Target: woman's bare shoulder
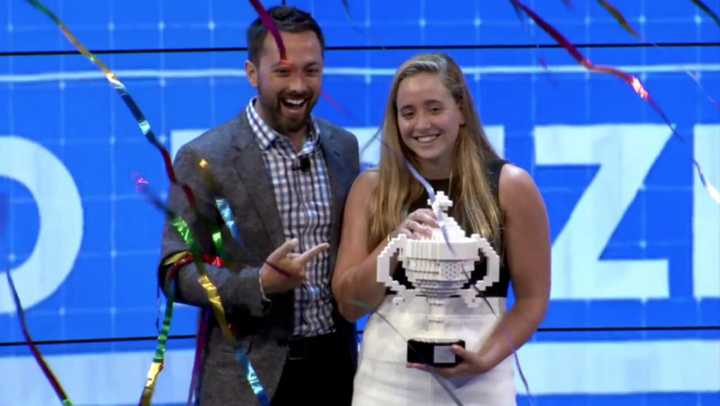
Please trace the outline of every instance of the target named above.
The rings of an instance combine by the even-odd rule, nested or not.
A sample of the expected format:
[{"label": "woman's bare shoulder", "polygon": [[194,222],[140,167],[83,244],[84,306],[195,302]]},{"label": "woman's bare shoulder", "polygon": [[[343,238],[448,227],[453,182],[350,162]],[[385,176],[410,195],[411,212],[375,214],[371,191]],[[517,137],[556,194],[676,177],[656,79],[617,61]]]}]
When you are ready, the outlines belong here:
[{"label": "woman's bare shoulder", "polygon": [[358,176],[354,182],[352,187],[353,191],[363,192],[364,193],[370,193],[375,190],[380,180],[380,175],[378,169],[370,169],[365,171]]},{"label": "woman's bare shoulder", "polygon": [[505,213],[511,212],[517,210],[537,210],[539,205],[543,207],[542,198],[536,184],[528,172],[521,168],[512,164],[505,164],[502,168],[499,183],[499,187],[500,205]]}]

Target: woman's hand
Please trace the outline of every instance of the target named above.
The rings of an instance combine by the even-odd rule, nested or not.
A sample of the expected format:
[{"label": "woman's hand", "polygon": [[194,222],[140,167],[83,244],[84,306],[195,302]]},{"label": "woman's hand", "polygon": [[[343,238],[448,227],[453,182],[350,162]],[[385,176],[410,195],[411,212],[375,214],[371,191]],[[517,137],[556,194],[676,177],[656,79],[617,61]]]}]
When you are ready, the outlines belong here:
[{"label": "woman's hand", "polygon": [[438,226],[434,213],[429,209],[417,209],[408,215],[404,221],[394,230],[391,236],[395,236],[401,234],[405,234],[410,239],[430,238],[432,235],[432,228],[437,228]]},{"label": "woman's hand", "polygon": [[478,375],[487,372],[490,368],[490,366],[480,353],[467,350],[458,345],[452,345],[452,351],[462,360],[459,364],[453,367],[441,368],[432,367],[424,364],[419,364],[411,363],[407,364],[407,368],[413,368],[429,372],[434,373],[447,379],[468,377]]}]

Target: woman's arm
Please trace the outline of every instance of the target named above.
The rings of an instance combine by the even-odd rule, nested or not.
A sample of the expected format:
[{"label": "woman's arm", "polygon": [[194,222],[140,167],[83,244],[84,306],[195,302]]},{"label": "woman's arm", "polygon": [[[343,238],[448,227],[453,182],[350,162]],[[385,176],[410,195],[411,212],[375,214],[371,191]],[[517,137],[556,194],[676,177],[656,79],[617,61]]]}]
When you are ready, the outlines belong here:
[{"label": "woman's arm", "polygon": [[[374,193],[379,180],[378,171],[367,171],[358,177],[350,191],[345,208],[342,233],[337,262],[333,273],[332,288],[340,312],[348,321],[355,321],[371,311],[381,303],[385,295],[385,286],[377,281],[377,258],[387,244],[387,239],[374,248],[367,247],[368,226],[370,222],[369,213],[370,196]],[[391,235],[405,234],[409,239],[431,237],[433,228],[438,226],[431,209],[418,209],[406,217],[393,231]]]},{"label": "woman's arm", "polygon": [[465,360],[458,367],[436,370],[442,375],[449,377],[483,373],[493,368],[519,348],[530,338],[544,318],[549,299],[550,289],[551,248],[547,215],[543,200],[533,180],[525,171],[512,165],[504,165],[500,178],[500,204],[504,214],[504,247],[516,301],[512,308],[501,320],[478,352],[469,352],[457,346],[454,351]]},{"label": "woman's arm", "polygon": [[366,171],[358,177],[352,186],[346,202],[341,239],[337,260],[332,279],[332,290],[342,316],[350,321],[355,321],[379,305],[384,297],[385,293],[385,287],[376,281],[376,258],[386,243],[382,243],[371,252],[367,245],[368,225],[370,221],[368,210],[371,195],[375,190],[378,180],[378,173],[374,171]]}]

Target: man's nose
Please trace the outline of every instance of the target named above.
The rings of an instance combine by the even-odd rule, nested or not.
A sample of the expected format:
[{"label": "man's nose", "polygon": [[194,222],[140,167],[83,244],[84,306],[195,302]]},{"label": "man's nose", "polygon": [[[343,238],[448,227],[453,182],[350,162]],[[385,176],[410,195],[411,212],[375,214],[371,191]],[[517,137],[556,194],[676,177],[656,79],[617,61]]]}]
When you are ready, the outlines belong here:
[{"label": "man's nose", "polygon": [[289,90],[296,92],[303,93],[308,89],[308,85],[306,80],[301,73],[295,73],[290,77],[289,86]]}]

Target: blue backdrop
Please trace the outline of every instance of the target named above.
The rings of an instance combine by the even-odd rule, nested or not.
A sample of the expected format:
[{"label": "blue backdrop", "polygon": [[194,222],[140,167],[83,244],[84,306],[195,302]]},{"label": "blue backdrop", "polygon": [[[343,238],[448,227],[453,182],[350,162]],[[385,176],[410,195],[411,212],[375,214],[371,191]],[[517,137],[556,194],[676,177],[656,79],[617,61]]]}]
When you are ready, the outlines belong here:
[{"label": "blue backdrop", "polygon": [[[324,92],[335,101],[321,100],[315,113],[351,129],[364,144],[379,125],[394,69],[421,46],[500,45],[492,48],[450,50],[450,54],[462,65],[492,142],[505,158],[528,170],[539,184],[550,214],[553,244],[553,287],[551,307],[542,328],[683,326],[676,330],[543,331],[518,353],[537,405],[708,405],[720,403],[720,331],[697,326],[720,326],[720,205],[712,202],[692,167],[692,157],[701,164],[709,181],[720,185],[720,107],[709,99],[720,96],[720,52],[717,46],[603,47],[582,50],[596,63],[617,66],[639,76],[681,134],[674,136],[656,113],[617,78],[587,73],[562,50],[512,46],[553,42],[536,25],[518,18],[507,0],[442,1],[350,1],[349,16],[339,1],[288,1],[313,13],[324,29],[329,46],[408,46],[403,50],[331,50],[326,53]],[[155,276],[163,216],[135,191],[134,175],[143,175],[160,194],[168,188],[160,155],[142,136],[126,108],[95,67],[78,55],[31,55],[26,52],[73,49],[51,21],[21,0],[5,0],[0,7],[0,197],[7,202],[6,222],[0,222],[0,267],[11,269],[36,341],[155,336],[161,307]],[[174,153],[183,142],[239,113],[254,93],[243,74],[244,52],[106,53],[101,57],[126,84],[164,144]],[[244,47],[244,28],[256,16],[248,2],[236,0],[202,1],[53,1],[46,2],[89,48],[109,50]],[[152,356],[153,341],[42,345],[42,349],[76,404],[136,404]],[[0,405],[54,405],[53,393],[24,345],[19,325],[4,278],[0,282]],[[616,5],[648,42],[719,42],[720,28],[689,1],[616,1]],[[560,0],[528,3],[574,42],[590,44],[636,43],[594,0],[576,0],[570,10]],[[190,378],[193,340],[171,340],[166,368],[156,393],[156,404],[182,404]],[[179,306],[173,324],[172,334],[194,334],[196,313],[192,307]],[[362,157],[367,166],[376,161],[378,145],[369,145]],[[521,402],[529,403],[523,386],[518,385]],[[720,11],[720,0],[706,2]]]}]

